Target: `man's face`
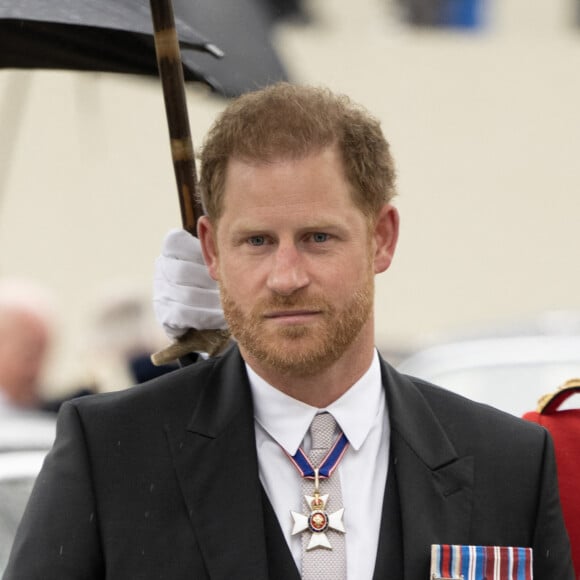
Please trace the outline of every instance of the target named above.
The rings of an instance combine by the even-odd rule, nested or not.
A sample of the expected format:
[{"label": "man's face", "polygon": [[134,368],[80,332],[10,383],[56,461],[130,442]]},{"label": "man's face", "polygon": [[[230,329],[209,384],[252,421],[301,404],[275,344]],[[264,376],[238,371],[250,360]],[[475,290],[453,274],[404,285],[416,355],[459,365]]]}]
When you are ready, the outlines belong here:
[{"label": "man's face", "polygon": [[254,164],[235,159],[230,160],[226,176],[223,213],[215,230],[206,220],[199,231],[211,275],[219,281],[224,312],[230,328],[248,362],[291,376],[310,376],[331,365],[362,339],[372,341],[373,328],[372,319],[375,272],[386,268],[376,262],[377,238],[367,220],[353,203],[338,154],[332,147],[302,159],[284,159],[269,163]]}]

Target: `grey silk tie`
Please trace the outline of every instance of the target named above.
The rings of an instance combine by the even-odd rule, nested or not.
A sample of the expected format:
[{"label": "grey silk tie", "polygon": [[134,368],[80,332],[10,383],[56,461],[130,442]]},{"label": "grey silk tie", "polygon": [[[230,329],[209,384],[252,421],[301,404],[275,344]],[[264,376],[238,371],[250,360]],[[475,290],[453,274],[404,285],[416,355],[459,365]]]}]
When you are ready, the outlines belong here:
[{"label": "grey silk tie", "polygon": [[[319,546],[308,549],[312,534],[309,530],[302,533],[302,580],[346,580],[346,554],[344,533],[328,528],[325,532],[331,548]],[[316,469],[328,453],[339,434],[338,426],[333,416],[327,412],[315,416],[310,427],[312,446],[309,457],[312,464]],[[329,514],[333,514],[343,507],[339,475],[336,471],[330,478],[320,480],[320,492],[322,496],[328,494],[328,500],[325,506],[325,511]],[[303,495],[312,497],[314,490],[314,481],[304,478],[302,482]],[[304,499],[305,509],[309,512],[311,508]]]}]

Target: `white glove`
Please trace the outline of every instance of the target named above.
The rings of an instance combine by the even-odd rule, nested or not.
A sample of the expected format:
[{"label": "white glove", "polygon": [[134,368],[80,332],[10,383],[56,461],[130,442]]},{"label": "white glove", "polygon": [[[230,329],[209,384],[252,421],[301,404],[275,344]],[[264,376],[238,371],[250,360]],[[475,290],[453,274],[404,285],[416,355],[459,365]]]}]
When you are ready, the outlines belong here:
[{"label": "white glove", "polygon": [[204,261],[199,240],[183,229],[174,229],[167,234],[163,242],[161,255],[155,261],[153,306],[157,320],[169,337],[174,339],[182,335],[191,327],[200,330],[209,329],[227,329],[227,324],[223,315],[217,283],[211,278]]}]

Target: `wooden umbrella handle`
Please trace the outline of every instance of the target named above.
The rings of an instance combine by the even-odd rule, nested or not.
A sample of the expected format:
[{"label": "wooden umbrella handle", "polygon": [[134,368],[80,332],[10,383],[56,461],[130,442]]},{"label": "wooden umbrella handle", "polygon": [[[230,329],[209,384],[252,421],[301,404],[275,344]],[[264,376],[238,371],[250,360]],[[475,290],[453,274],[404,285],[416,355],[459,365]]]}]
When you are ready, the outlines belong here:
[{"label": "wooden umbrella handle", "polygon": [[173,7],[171,0],[150,0],[154,31],[155,46],[159,71],[162,85],[166,112],[171,146],[171,153],[178,190],[183,228],[196,236],[196,222],[204,212],[196,192],[197,181],[194,150],[191,135],[188,115],[182,62],[178,37],[175,26]]},{"label": "wooden umbrella handle", "polygon": [[[150,0],[158,65],[162,85],[171,146],[171,152],[178,191],[183,228],[195,236],[198,218],[203,215],[203,210],[197,194],[197,181],[194,152],[187,109],[184,78],[179,41],[175,26],[173,6],[171,0]],[[192,352],[206,352],[212,356],[222,351],[229,341],[229,332],[222,330],[202,330],[190,329],[173,344],[151,356],[152,363],[159,366],[178,359]]]}]

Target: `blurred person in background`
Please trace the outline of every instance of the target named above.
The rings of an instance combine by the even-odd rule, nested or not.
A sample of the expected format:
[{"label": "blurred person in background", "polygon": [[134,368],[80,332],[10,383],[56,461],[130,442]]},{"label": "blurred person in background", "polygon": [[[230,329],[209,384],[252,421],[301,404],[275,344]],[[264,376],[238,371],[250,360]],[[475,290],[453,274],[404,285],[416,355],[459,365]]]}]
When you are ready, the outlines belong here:
[{"label": "blurred person in background", "polygon": [[152,379],[177,368],[177,364],[154,366],[150,355],[162,345],[163,335],[153,317],[149,298],[144,296],[140,289],[127,282],[112,282],[101,288],[92,309],[89,326],[87,353],[85,357],[85,363],[89,370],[91,382],[95,383],[97,391],[117,390]]},{"label": "blurred person in background", "polygon": [[55,314],[53,298],[49,290],[41,285],[28,280],[7,278],[0,281],[0,415],[9,415],[37,414],[41,412],[56,413],[64,401],[95,392],[93,385],[79,386],[64,395],[58,396],[49,394],[43,382],[48,357],[56,339]]},{"label": "blurred person in background", "polygon": [[48,292],[39,286],[26,281],[6,279],[0,282],[0,413],[11,413],[41,409],[44,403],[41,391],[41,384],[44,367],[53,338],[53,315],[51,302]]}]

